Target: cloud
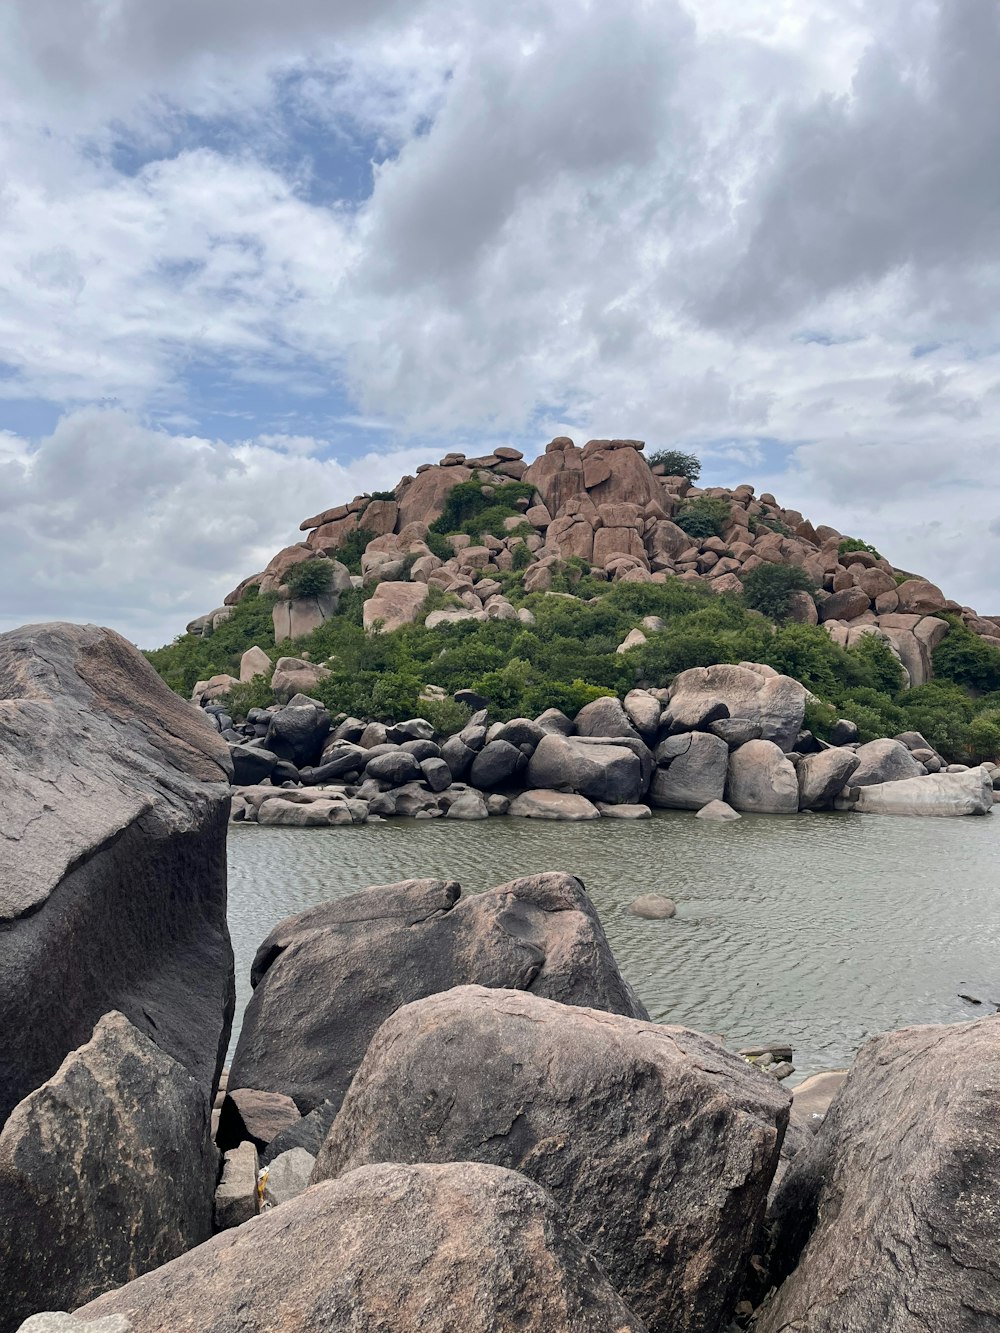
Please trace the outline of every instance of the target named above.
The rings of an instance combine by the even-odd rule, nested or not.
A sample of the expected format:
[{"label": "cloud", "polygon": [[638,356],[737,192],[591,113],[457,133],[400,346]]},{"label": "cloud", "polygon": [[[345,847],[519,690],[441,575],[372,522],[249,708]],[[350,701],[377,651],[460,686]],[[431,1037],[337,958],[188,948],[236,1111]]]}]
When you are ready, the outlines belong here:
[{"label": "cloud", "polygon": [[269,437],[233,444],[150,429],[123,411],[88,408],[69,413],[36,447],[10,435],[0,436],[0,553],[5,575],[0,624],[4,630],[27,620],[64,619],[109,624],[146,648],[171,640],[196,615],[218,606],[227,592],[244,577],[260,569],[279,548],[304,538],[297,528],[306,511],[334,505],[367,490],[389,488],[425,458],[425,449],[399,449],[341,462],[314,454],[331,449],[331,442]]}]

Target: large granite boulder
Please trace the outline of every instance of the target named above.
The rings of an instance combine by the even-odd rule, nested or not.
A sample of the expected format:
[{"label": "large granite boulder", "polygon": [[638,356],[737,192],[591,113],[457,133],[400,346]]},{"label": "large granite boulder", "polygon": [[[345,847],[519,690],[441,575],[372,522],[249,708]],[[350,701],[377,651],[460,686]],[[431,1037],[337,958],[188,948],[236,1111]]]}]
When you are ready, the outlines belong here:
[{"label": "large granite boulder", "polygon": [[210,1104],[205,1090],[176,1062],[145,1037],[119,1012],[102,1017],[89,1042],[66,1057],[54,1076],[15,1107],[0,1135],[0,1285],[3,1291],[0,1330],[6,1333],[37,1311],[72,1308],[170,1260],[211,1236],[217,1156],[210,1139]]},{"label": "large granite boulder", "polygon": [[576,715],[574,726],[577,736],[615,738],[628,736],[638,740],[640,735],[633,727],[630,719],[621,701],[614,697],[609,696],[596,699],[584,706]]},{"label": "large granite boulder", "polygon": [[472,479],[472,470],[462,466],[451,466],[447,468],[432,466],[423,471],[398,494],[397,526],[400,530],[412,523],[430,524],[441,515],[448,495],[455,485]]},{"label": "large granite boulder", "polygon": [[374,887],[333,903],[312,908],[277,925],[258,950],[250,977],[255,990],[246,1010],[228,1084],[230,1092],[241,1087],[287,1093],[304,1113],[327,1098],[338,1106],[373,1035],[383,1021],[402,1004],[467,983],[520,989],[565,1002],[645,1018],[647,1013],[620,974],[596,912],[577,878],[553,871],[513,881],[464,900],[458,882],[426,879]]},{"label": "large granite boulder", "polygon": [[767,673],[765,668],[755,669],[751,666],[722,664],[708,667],[693,668],[678,674],[671,689],[668,710],[673,717],[696,707],[699,700],[718,700],[728,708],[728,716],[761,723],[761,739],[774,742],[784,751],[790,750],[803,724],[807,692],[801,683],[788,676]]},{"label": "large granite boulder", "polygon": [[1000,1326],[1000,1253],[992,1223],[1000,1196],[1000,1121],[996,1115],[1000,1077],[1000,1017],[968,1024],[916,1027],[878,1037],[865,1044],[809,1148],[793,1159],[774,1200],[776,1276],[791,1272],[754,1325],[758,1333],[803,1329],[813,1333],[868,1333],[875,1329],[901,1333],[982,1333]]},{"label": "large granite boulder", "polygon": [[991,774],[983,765],[960,773],[940,773],[854,788],[852,779],[846,793],[835,800],[836,808],[861,813],[889,815],[942,817],[988,814],[992,812],[994,792]]},{"label": "large granite boulder", "polygon": [[775,743],[765,740],[752,740],[732,752],[729,759],[725,799],[732,808],[742,813],[769,814],[795,814],[799,808],[799,786],[795,768]]},{"label": "large granite boulder", "polygon": [[429,593],[429,585],[422,583],[414,583],[398,581],[387,581],[379,584],[374,593],[363,605],[363,625],[366,630],[380,629],[384,633],[391,632],[417,620]]},{"label": "large granite boulder", "polygon": [[299,767],[310,764],[320,756],[324,742],[330,730],[330,716],[325,707],[311,701],[287,706],[272,714],[268,726],[265,744],[267,748],[279,758],[290,762]]},{"label": "large granite boulder", "polygon": [[650,803],[655,807],[693,810],[698,811],[710,802],[723,800],[728,767],[729,749],[724,740],[708,733],[690,732],[671,737],[660,744],[655,753],[657,768],[653,776],[649,796]]},{"label": "large granite boulder", "polygon": [[314,1182],[375,1162],[483,1161],[517,1170],[548,1189],[621,1294],[652,1331],[721,1329],[736,1302],[744,1266],[755,1244],[788,1116],[790,1096],[773,1081],[712,1040],[685,1030],[554,1003],[531,994],[471,986],[432,996],[396,1012],[375,1035],[317,1160]]},{"label": "large granite boulder", "polygon": [[847,748],[832,747],[826,750],[803,756],[798,765],[797,774],[799,789],[799,807],[803,810],[817,810],[828,808],[859,766],[860,762],[855,752]]},{"label": "large granite boulder", "polygon": [[924,773],[923,767],[912,755],[907,747],[898,741],[887,739],[879,739],[860,746],[856,752],[859,763],[850,780],[851,787],[859,787],[897,781],[919,776]]},{"label": "large granite boulder", "polygon": [[0,637],[0,965],[0,1124],[16,1104],[54,1074],[66,1054],[87,1042],[99,1017],[116,1008],[210,1090],[227,1046],[234,1000],[233,962],[226,920],[226,838],[232,768],[228,748],[205,716],[170,691],[139,652],[116,633],[90,626],[27,626]]},{"label": "large granite boulder", "polygon": [[[526,777],[526,785],[531,788],[548,789],[568,788],[591,799],[614,803],[635,803],[641,799],[645,790],[643,767],[640,759],[628,743],[616,744],[612,740],[599,744],[587,744],[586,739],[547,734],[539,742],[529,762]],[[476,781],[474,764],[472,781]]]},{"label": "large granite boulder", "polygon": [[222,1234],[169,1265],[95,1301],[77,1313],[86,1320],[116,1314],[128,1316],[134,1333],[176,1333],[179,1329],[277,1333],[388,1333],[456,1333],[645,1333],[644,1324],[631,1313],[546,1191],[516,1172],[463,1161],[446,1165],[381,1165],[366,1167],[311,1189],[250,1223]]}]

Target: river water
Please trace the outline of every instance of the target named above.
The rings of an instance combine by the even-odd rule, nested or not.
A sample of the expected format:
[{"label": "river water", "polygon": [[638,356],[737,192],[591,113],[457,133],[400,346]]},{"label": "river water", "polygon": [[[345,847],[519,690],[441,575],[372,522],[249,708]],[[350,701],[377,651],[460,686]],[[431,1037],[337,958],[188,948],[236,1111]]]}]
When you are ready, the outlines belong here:
[{"label": "river water", "polygon": [[[229,841],[229,916],[237,967],[237,1024],[249,994],[249,969],[255,950],[274,924],[292,913],[378,883],[424,876],[455,878],[472,894],[526,873],[567,870],[581,878],[597,907],[618,963],[654,1018],[722,1035],[731,1046],[781,1038],[793,1044],[796,1081],[815,1071],[845,1066],[868,1035],[914,1023],[951,1022],[985,1016],[1000,1006],[1000,817],[946,819],[820,814],[790,818],[746,817],[734,824],[711,824],[680,812],[662,812],[650,820],[559,823],[496,818],[481,822],[392,820],[378,825],[308,830],[231,825]],[[627,910],[637,895],[663,892],[677,901],[677,917],[667,921],[642,921]]]}]

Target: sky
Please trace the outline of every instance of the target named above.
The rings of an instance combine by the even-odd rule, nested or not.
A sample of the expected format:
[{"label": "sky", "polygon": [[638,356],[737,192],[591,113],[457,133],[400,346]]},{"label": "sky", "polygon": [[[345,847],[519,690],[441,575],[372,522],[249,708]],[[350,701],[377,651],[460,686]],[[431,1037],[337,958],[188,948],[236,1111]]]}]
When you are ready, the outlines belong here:
[{"label": "sky", "polygon": [[635,438],[700,454],[705,484],[753,484],[810,517],[872,542],[899,566],[920,572],[985,614],[1000,606],[1000,127],[1000,5],[979,0],[439,0],[4,0],[0,27],[0,628],[58,618],[109,624],[145,648],[167,642],[298,535],[299,520],[365,490],[382,489],[453,448],[480,454],[503,442],[534,456],[553,435]]}]

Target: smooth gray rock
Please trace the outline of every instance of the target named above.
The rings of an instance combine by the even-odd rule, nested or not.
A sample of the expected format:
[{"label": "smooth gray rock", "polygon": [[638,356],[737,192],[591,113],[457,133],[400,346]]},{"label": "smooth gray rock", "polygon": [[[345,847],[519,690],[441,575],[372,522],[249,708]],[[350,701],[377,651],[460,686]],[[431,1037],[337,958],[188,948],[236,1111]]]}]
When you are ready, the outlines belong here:
[{"label": "smooth gray rock", "polygon": [[233,765],[233,785],[255,785],[271,775],[278,761],[276,756],[269,750],[243,744],[232,744],[230,748],[230,754]]},{"label": "smooth gray rock", "polygon": [[994,803],[992,779],[984,768],[978,767],[957,773],[940,773],[857,788],[852,785],[835,802],[836,808],[865,814],[934,817],[982,816],[992,813]]},{"label": "smooth gray rock", "polygon": [[381,886],[308,910],[279,924],[259,948],[250,977],[255,991],[248,1005],[229,1078],[229,1091],[247,1086],[287,1093],[305,1113],[326,1099],[338,1106],[374,1031],[399,1005],[469,981],[532,991],[550,998],[645,1018],[647,1013],[619,972],[598,917],[580,881],[569,875],[553,872],[520,879],[463,900],[456,881],[416,880]]},{"label": "smooth gray rock", "polygon": [[452,820],[474,821],[488,818],[489,813],[485,796],[481,792],[470,789],[462,793],[449,803],[445,817]]},{"label": "smooth gray rock", "polygon": [[233,962],[226,918],[226,833],[232,794],[230,750],[203,714],[168,689],[139,651],[114,632],[84,625],[25,626],[0,638],[0,1124],[18,1102],[52,1076],[68,1052],[87,1043],[100,1016],[116,1008],[197,1078],[208,1096],[227,1046],[234,1000]]},{"label": "smooth gray rock", "polygon": [[518,1170],[549,1190],[622,1296],[653,1331],[720,1329],[736,1303],[743,1269],[756,1244],[768,1191],[788,1117],[790,1098],[775,1082],[720,1045],[693,1032],[559,1004],[526,993],[466,986],[406,1006],[390,1018],[375,1035],[317,1160],[313,1181],[322,1181],[374,1161],[481,1161]]},{"label": "smooth gray rock", "polygon": [[543,732],[564,735],[570,735],[573,731],[573,723],[566,715],[556,708],[549,708],[542,713],[534,720]]},{"label": "smooth gray rock", "polygon": [[388,1333],[457,1333],[648,1333],[615,1291],[546,1191],[516,1172],[465,1162],[442,1165],[380,1165],[364,1168],[314,1188],[243,1227],[222,1234],[161,1271],[139,1279],[77,1312],[84,1319],[126,1311],[138,1333],[176,1333],[180,1329],[249,1333]]},{"label": "smooth gray rock", "polygon": [[600,811],[592,802],[577,793],[535,789],[522,793],[511,802],[509,813],[512,817],[559,821],[580,822],[600,818]]},{"label": "smooth gray rock", "polygon": [[799,808],[799,785],[795,768],[774,742],[756,739],[730,753],[725,798],[732,808],[742,813],[769,814],[796,814]]},{"label": "smooth gray rock", "polygon": [[469,781],[474,787],[489,789],[511,783],[526,765],[527,761],[521,750],[507,740],[494,739],[483,748],[475,757],[469,773]]},{"label": "smooth gray rock", "polygon": [[710,822],[735,822],[743,817],[723,800],[713,800],[698,810],[695,817]]},{"label": "smooth gray rock", "polygon": [[448,738],[441,746],[441,757],[448,766],[454,781],[463,780],[468,773],[477,752],[468,746],[457,735]]},{"label": "smooth gray rock", "polygon": [[581,743],[581,739],[550,734],[543,737],[534,752],[528,765],[525,781],[529,788],[550,790],[565,788],[592,799],[613,803],[634,804],[639,802],[644,793],[642,764],[631,748],[611,742],[592,744]]},{"label": "smooth gray rock", "polygon": [[776,1278],[791,1273],[760,1314],[754,1329],[767,1333],[801,1328],[813,1333],[927,1333],[983,1333],[1000,1325],[1000,1253],[991,1224],[1000,1196],[1000,1140],[995,1106],[1000,1079],[1000,1018],[991,1017],[973,1023],[912,1028],[874,1038],[864,1045],[809,1148],[794,1159],[773,1201]]},{"label": "smooth gray rock", "polygon": [[657,768],[652,778],[649,800],[653,807],[699,810],[712,801],[721,800],[724,795],[730,750],[724,740],[707,733],[692,732],[669,738],[658,746],[655,754]]},{"label": "smooth gray rock", "polygon": [[67,1057],[52,1078],[17,1105],[0,1133],[0,1286],[4,1292],[0,1328],[6,1333],[32,1314],[57,1307],[74,1307],[135,1276],[163,1264],[210,1237],[217,1154],[210,1140],[210,1109],[207,1095],[190,1074],[127,1021],[123,1014],[111,1012],[99,1021],[89,1042]]},{"label": "smooth gray rock", "polygon": [[644,690],[635,689],[626,694],[623,704],[626,714],[635,729],[643,739],[654,744],[659,730],[662,708],[660,700]]},{"label": "smooth gray rock", "polygon": [[637,740],[641,739],[632,724],[621,702],[615,697],[597,698],[582,708],[577,714],[574,720],[574,731],[579,736],[602,737],[620,737],[629,736]]},{"label": "smooth gray rock", "polygon": [[503,724],[498,737],[521,749],[526,753],[531,753],[546,733],[546,730],[537,722],[524,718],[515,718]]},{"label": "smooth gray rock", "polygon": [[725,741],[731,750],[747,743],[752,740],[761,739],[763,734],[763,723],[759,721],[745,718],[726,718],[710,722],[708,730]]},{"label": "smooth gray rock", "polygon": [[412,754],[397,748],[391,752],[378,755],[368,761],[365,767],[365,778],[372,778],[388,783],[394,787],[399,787],[409,782],[421,780],[423,775],[419,764]]},{"label": "smooth gray rock", "polygon": [[323,751],[323,745],[330,728],[330,717],[326,709],[312,702],[295,705],[290,704],[272,715],[266,738],[266,745],[277,757],[291,762],[298,767],[314,764]]},{"label": "smooth gray rock", "polygon": [[447,763],[441,758],[430,757],[420,761],[420,767],[423,778],[432,792],[438,793],[446,790],[453,780],[453,776]]},{"label": "smooth gray rock", "polygon": [[630,904],[629,911],[634,915],[641,918],[651,920],[664,920],[673,918],[676,914],[676,904],[670,898],[657,894],[642,895]]},{"label": "smooth gray rock", "polygon": [[679,673],[672,685],[668,710],[673,718],[697,712],[700,700],[718,700],[726,706],[730,717],[759,722],[762,728],[761,739],[773,741],[784,751],[790,749],[803,724],[807,691],[799,682],[787,676],[762,673],[745,666],[721,664],[708,667],[698,667]]},{"label": "smooth gray rock", "polygon": [[806,755],[798,765],[797,774],[799,789],[799,807],[803,810],[817,810],[831,807],[834,799],[851,778],[861,762],[853,749],[832,748],[815,754]]},{"label": "smooth gray rock", "polygon": [[18,1333],[132,1333],[132,1323],[123,1315],[112,1315],[92,1320],[82,1320],[69,1313],[61,1312],[46,1312],[32,1316],[20,1326]]},{"label": "smooth gray rock", "polygon": [[850,786],[860,787],[903,780],[923,775],[924,769],[914,758],[907,747],[898,741],[887,739],[880,739],[860,746],[856,752],[859,763],[851,777]]},{"label": "smooth gray rock", "polygon": [[302,1148],[293,1148],[277,1156],[269,1163],[264,1188],[264,1202],[273,1207],[279,1206],[298,1196],[308,1187],[315,1162],[315,1157]]}]

